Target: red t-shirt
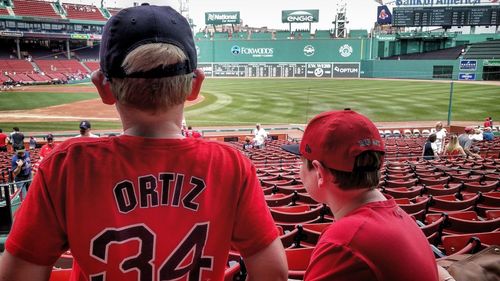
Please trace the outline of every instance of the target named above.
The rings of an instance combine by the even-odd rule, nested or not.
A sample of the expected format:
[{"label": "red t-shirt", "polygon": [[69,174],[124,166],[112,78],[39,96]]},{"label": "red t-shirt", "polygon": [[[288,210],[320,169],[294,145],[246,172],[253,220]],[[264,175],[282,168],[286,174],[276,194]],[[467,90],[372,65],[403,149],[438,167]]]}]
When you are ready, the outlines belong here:
[{"label": "red t-shirt", "polygon": [[186,137],[199,138],[201,137],[201,135],[198,131],[192,130],[187,130],[185,133]]},{"label": "red t-shirt", "polygon": [[35,264],[52,265],[65,250],[70,249],[76,261],[71,280],[108,280],[138,280],[139,273],[142,280],[199,280],[222,280],[229,250],[232,245],[244,256],[250,256],[268,246],[278,235],[274,222],[266,205],[254,166],[236,150],[221,143],[195,139],[171,140],[121,136],[115,138],[85,139],[71,139],[60,145],[42,161],[26,198],[16,216],[13,228],[6,243],[6,249],[14,255]]},{"label": "red t-shirt", "polygon": [[491,122],[488,120],[484,122],[483,126],[486,128],[487,127],[491,127]]},{"label": "red t-shirt", "polygon": [[47,156],[47,155],[58,145],[54,143],[51,147],[49,144],[47,144],[43,145],[40,150],[40,157],[44,157],[43,158]]},{"label": "red t-shirt", "polygon": [[2,133],[0,133],[0,147],[2,147],[6,146],[6,139],[8,136],[6,134]]},{"label": "red t-shirt", "polygon": [[425,236],[418,227],[413,219],[397,206],[394,200],[391,198],[386,201],[369,203],[331,225],[321,236],[312,255],[311,260],[306,272],[304,280],[337,280],[353,281],[380,280],[431,281],[438,280],[437,268],[434,256]]}]

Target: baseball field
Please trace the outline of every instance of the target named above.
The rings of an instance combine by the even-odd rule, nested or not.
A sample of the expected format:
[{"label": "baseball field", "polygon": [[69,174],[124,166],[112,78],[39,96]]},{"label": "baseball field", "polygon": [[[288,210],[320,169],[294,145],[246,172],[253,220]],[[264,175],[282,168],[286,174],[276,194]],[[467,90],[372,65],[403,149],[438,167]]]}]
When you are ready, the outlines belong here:
[{"label": "baseball field", "polygon": [[[349,107],[366,115],[376,122],[421,122],[441,120],[447,121],[451,86],[449,81],[420,81],[357,79],[327,79],[323,80],[307,79],[206,79],[202,91],[202,97],[186,107],[186,118],[189,124],[198,127],[223,126],[248,126],[256,123],[269,124],[304,124],[316,114],[322,111]],[[87,119],[92,121],[93,128],[98,130],[119,129],[120,125],[114,107],[101,104],[92,85],[88,84],[44,86],[21,86],[10,92],[0,92],[0,127],[7,131],[14,126],[21,126],[22,130],[31,132],[75,130],[79,120]],[[490,84],[478,82],[470,83],[454,82],[453,87],[452,111],[451,122],[467,121],[481,123],[485,116],[491,116],[495,121],[500,119],[500,84]]]}]

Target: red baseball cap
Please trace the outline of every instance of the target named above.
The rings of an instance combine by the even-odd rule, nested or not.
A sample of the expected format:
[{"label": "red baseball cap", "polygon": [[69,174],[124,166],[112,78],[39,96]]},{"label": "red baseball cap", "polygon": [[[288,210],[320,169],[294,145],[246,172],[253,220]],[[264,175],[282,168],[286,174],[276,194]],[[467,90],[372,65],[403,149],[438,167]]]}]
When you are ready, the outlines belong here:
[{"label": "red baseball cap", "polygon": [[298,144],[282,146],[283,149],[290,152],[304,157],[309,160],[318,160],[326,166],[332,169],[347,172],[352,172],[354,167],[355,161],[357,156],[366,151],[373,151],[384,152],[384,144],[377,128],[367,117],[351,110],[344,110],[342,111],[331,111],[322,113],[313,118],[306,127],[300,146]]}]

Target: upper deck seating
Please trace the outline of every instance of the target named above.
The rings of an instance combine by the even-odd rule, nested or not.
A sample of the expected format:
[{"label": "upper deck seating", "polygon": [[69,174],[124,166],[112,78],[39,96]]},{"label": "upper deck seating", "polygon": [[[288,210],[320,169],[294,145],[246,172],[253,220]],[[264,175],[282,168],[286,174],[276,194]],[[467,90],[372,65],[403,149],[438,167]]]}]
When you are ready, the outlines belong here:
[{"label": "upper deck seating", "polygon": [[50,2],[42,1],[15,0],[13,2],[13,10],[16,16],[34,16],[38,17],[61,18],[61,16],[55,12],[54,8]]},{"label": "upper deck seating", "polygon": [[15,73],[31,72],[33,71],[33,67],[29,62],[25,60],[9,59],[0,59],[0,71],[1,73],[8,72],[17,72]]},{"label": "upper deck seating", "polygon": [[500,40],[491,40],[493,41],[489,41],[475,44],[471,45],[464,55],[465,60],[466,59],[495,59],[500,58]]},{"label": "upper deck seating", "polygon": [[106,19],[96,6],[90,5],[73,4],[67,3],[63,3],[63,6],[67,13],[67,18],[72,19],[93,20],[102,21],[106,21]]},{"label": "upper deck seating", "polygon": [[0,15],[9,15],[9,13],[6,8],[0,7]]},{"label": "upper deck seating", "polygon": [[122,8],[107,8],[107,9],[112,16],[116,15]]}]

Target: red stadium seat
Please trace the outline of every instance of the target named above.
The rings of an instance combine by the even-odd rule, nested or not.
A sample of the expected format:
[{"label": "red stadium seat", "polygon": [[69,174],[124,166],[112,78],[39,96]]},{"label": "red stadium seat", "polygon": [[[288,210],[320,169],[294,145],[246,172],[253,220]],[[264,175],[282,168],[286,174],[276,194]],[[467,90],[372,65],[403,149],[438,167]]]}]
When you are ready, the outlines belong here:
[{"label": "red stadium seat", "polygon": [[492,220],[500,218],[500,209],[496,210],[486,210],[485,212],[485,216],[487,220]]},{"label": "red stadium seat", "polygon": [[288,273],[290,279],[297,279],[302,280],[310,260],[314,248],[298,248],[296,249],[286,249],[285,251],[287,259],[289,272]]},{"label": "red stadium seat", "polygon": [[439,177],[423,177],[419,178],[419,182],[420,184],[431,185],[445,184],[449,182],[450,178],[449,176],[443,176]]},{"label": "red stadium seat", "polygon": [[292,202],[292,196],[293,198],[294,194],[289,194],[287,195],[279,193],[275,193],[277,194],[274,194],[266,196],[265,197],[266,202],[269,207],[283,206],[290,205]]},{"label": "red stadium seat", "polygon": [[69,281],[70,279],[72,269],[57,269],[52,271],[50,277],[49,281]]},{"label": "red stadium seat", "polygon": [[475,242],[471,241],[471,238],[476,237],[482,248],[486,247],[489,245],[498,245],[500,240],[500,232],[495,232],[477,233],[461,234],[447,235],[442,237],[442,245],[445,251],[446,255],[450,255],[460,253],[470,253],[470,252],[474,246]]},{"label": "red stadium seat", "polygon": [[444,228],[443,233],[453,234],[460,233],[472,233],[489,232],[494,231],[500,228],[500,217],[492,220],[483,220],[473,211],[465,211],[463,212],[458,212],[448,213],[443,215],[439,214],[426,214],[426,222],[432,222],[441,219],[442,215],[446,217],[445,222],[442,224]]},{"label": "red stadium seat", "polygon": [[413,214],[423,211],[425,212],[427,209],[428,204],[430,200],[430,198],[418,197],[413,200],[403,199],[395,199],[400,208],[410,215]]},{"label": "red stadium seat", "polygon": [[429,212],[437,212],[456,211],[460,211],[471,210],[475,205],[475,204],[479,198],[479,194],[475,195],[471,194],[472,195],[463,195],[463,200],[459,200],[453,195],[448,195],[436,196],[432,197],[431,204],[430,202]]},{"label": "red stadium seat", "polygon": [[417,179],[411,179],[409,180],[386,180],[385,183],[385,187],[389,188],[400,187],[411,187],[416,185]]},{"label": "red stadium seat", "polygon": [[388,194],[395,198],[414,198],[421,194],[424,188],[423,186],[414,186],[416,187],[405,188],[407,187],[391,188],[385,188],[384,187],[383,192]]},{"label": "red stadium seat", "polygon": [[483,192],[484,193],[495,190],[499,185],[499,181],[486,181],[482,182],[464,182],[463,187],[464,185],[464,187],[463,191],[471,193]]},{"label": "red stadium seat", "polygon": [[455,194],[455,193],[459,192],[462,185],[458,183],[451,183],[449,184],[442,184],[426,186],[425,188],[425,192],[430,195],[436,196],[445,195]]}]

